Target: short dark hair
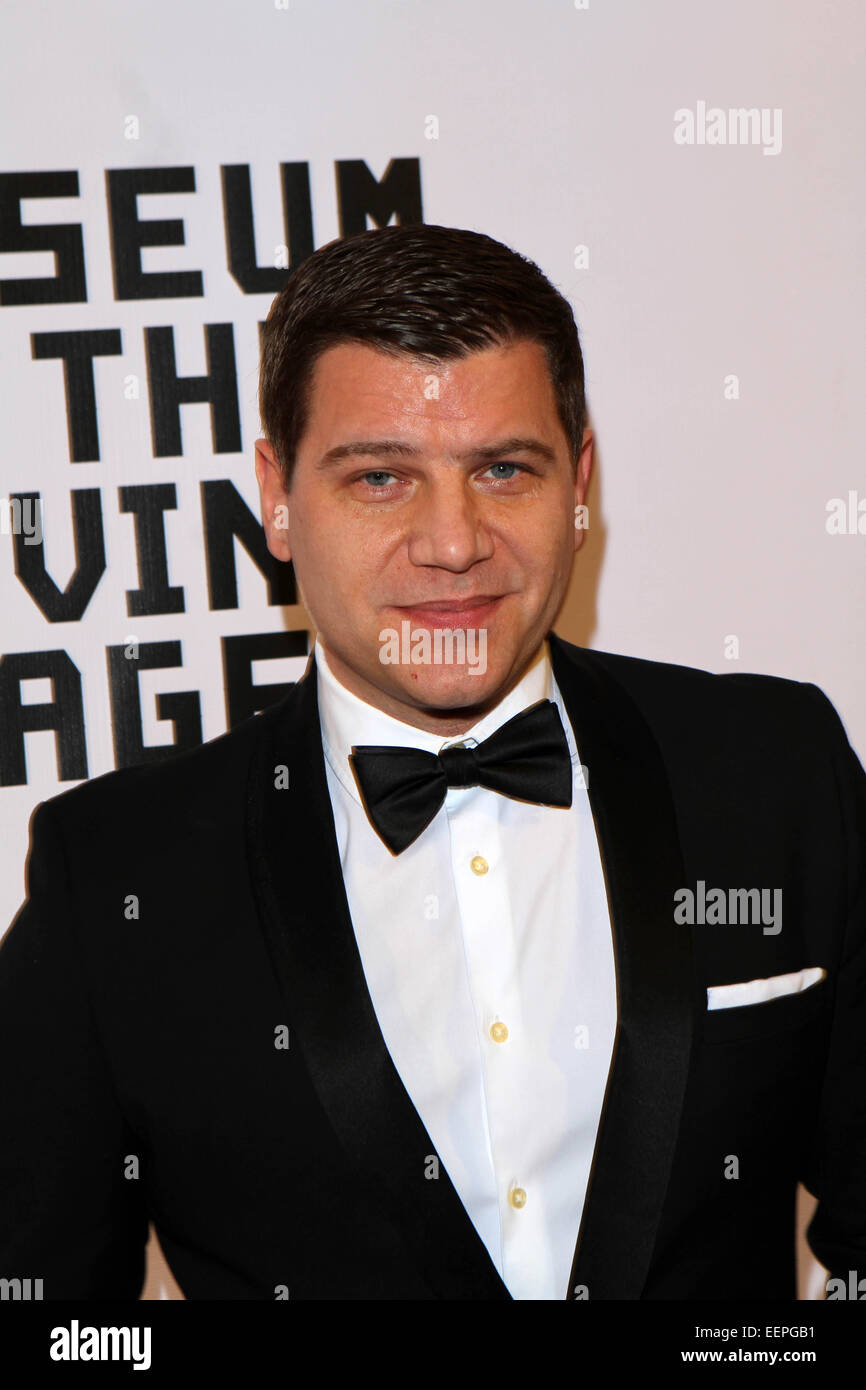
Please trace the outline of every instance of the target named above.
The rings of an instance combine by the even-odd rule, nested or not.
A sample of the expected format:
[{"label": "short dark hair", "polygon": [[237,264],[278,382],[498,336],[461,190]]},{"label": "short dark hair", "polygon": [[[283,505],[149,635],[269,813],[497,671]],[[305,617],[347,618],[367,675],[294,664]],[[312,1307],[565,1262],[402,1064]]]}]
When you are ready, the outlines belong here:
[{"label": "short dark hair", "polygon": [[582,353],[572,307],[533,261],[480,232],[423,223],[369,229],[320,247],[292,273],[272,305],[262,330],[259,406],[263,429],[278,459],[286,487],[290,485],[297,449],[307,427],[310,389],[316,359],[330,347],[350,340],[391,353],[437,362],[466,356],[473,351],[522,340],[539,341],[545,351],[560,418],[575,471],[587,418]]}]

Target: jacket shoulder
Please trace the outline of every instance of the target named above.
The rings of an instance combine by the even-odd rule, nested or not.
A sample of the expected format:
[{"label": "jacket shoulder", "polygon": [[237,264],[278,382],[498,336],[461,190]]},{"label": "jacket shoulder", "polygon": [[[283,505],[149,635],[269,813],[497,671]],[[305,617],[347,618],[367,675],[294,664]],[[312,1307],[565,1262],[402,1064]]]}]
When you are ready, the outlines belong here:
[{"label": "jacket shoulder", "polygon": [[787,677],[753,672],[735,671],[716,673],[702,668],[580,647],[556,638],[566,658],[602,672],[625,690],[657,733],[682,737],[690,727],[704,737],[721,734],[726,740],[739,729],[762,730],[771,738],[790,738],[792,729],[815,745],[846,740],[841,721],[829,697],[816,685]]},{"label": "jacket shoulder", "polygon": [[166,753],[159,761],[112,770],[62,791],[40,803],[36,810],[74,833],[76,837],[116,824],[119,830],[129,829],[141,815],[151,819],[155,813],[168,822],[180,824],[218,813],[233,801],[241,806],[251,758],[267,728],[286,716],[294,703],[295,684],[287,695],[227,731],[191,749]]}]

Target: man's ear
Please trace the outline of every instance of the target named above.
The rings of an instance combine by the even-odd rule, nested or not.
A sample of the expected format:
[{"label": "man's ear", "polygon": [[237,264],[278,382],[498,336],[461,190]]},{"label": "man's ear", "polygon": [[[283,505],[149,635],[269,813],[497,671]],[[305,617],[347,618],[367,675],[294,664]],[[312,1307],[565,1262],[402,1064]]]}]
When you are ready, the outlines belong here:
[{"label": "man's ear", "polygon": [[586,500],[592,469],[594,436],[591,430],[587,428],[584,432],[575,476],[574,489],[575,512],[574,517],[574,550],[579,549],[589,524],[589,512]]},{"label": "man's ear", "polygon": [[291,558],[289,535],[289,513],[288,494],[285,488],[281,469],[274,448],[267,439],[261,438],[255,442],[255,471],[260,493],[262,521],[269,550],[274,557],[287,563]]}]

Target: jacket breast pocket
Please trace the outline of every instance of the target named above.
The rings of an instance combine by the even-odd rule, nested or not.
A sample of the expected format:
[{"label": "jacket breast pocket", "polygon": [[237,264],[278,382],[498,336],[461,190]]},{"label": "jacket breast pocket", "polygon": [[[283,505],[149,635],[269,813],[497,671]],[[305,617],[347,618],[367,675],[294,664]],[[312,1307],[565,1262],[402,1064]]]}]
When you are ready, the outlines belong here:
[{"label": "jacket breast pocket", "polygon": [[705,1011],[701,1021],[702,1036],[705,1043],[722,1043],[792,1031],[829,1015],[831,992],[828,985],[828,978],[824,979],[802,991],[784,995],[766,1001]]}]

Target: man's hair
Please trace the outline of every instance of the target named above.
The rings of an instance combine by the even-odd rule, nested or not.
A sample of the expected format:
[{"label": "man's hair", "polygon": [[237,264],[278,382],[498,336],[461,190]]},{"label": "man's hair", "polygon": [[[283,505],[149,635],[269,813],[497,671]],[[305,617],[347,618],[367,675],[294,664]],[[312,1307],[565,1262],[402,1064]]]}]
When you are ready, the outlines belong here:
[{"label": "man's hair", "polygon": [[496,345],[508,346],[519,340],[537,341],[544,349],[559,414],[575,472],[586,421],[583,359],[572,308],[534,262],[483,233],[422,223],[371,229],[321,246],[293,272],[273,303],[262,330],[259,406],[263,429],[276,454],[287,489],[290,484],[298,447],[306,429],[313,372],[318,356],[343,341],[364,344],[395,355],[407,355],[436,364]]}]

